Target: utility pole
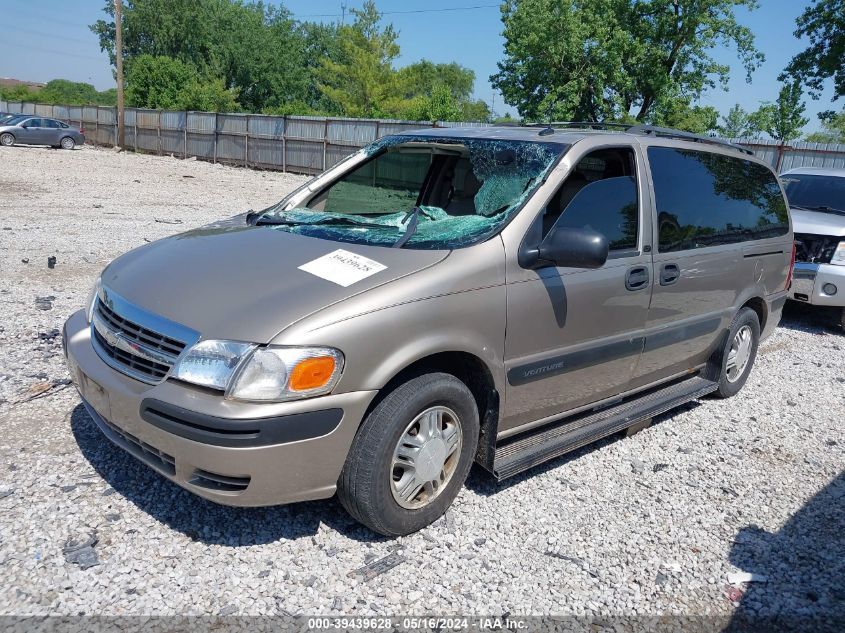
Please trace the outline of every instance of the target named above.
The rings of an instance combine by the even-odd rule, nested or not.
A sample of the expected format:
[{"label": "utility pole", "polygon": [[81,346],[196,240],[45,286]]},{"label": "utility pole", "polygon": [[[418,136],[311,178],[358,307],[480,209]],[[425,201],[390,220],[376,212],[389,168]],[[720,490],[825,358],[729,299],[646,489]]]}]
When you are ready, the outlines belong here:
[{"label": "utility pole", "polygon": [[345,25],[345,16],[346,14],[347,6],[346,2],[341,2],[341,6],[342,16],[341,26]]},{"label": "utility pole", "polygon": [[124,81],[122,43],[122,0],[114,0],[115,14],[115,45],[116,67],[117,95],[117,145],[122,149],[124,148],[125,134],[124,99]]}]

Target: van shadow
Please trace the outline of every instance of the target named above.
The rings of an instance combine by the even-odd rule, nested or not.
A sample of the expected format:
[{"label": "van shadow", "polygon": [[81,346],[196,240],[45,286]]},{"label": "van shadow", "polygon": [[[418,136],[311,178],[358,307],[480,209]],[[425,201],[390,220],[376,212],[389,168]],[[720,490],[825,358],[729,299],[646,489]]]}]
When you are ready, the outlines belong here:
[{"label": "van shadow", "polygon": [[730,553],[730,562],[743,571],[762,576],[763,582],[752,582],[748,584],[733,618],[726,631],[788,631],[838,632],[845,631],[845,470],[788,520],[780,530],[770,533],[754,525],[744,528],[737,534]]},{"label": "van shadow", "polygon": [[388,540],[372,532],[349,517],[335,499],[296,503],[291,505],[253,508],[243,508],[223,506],[192,494],[166,479],[109,441],[100,431],[83,406],[79,403],[72,412],[70,420],[71,430],[83,456],[114,491],[157,520],[199,542],[236,547],[265,544],[283,540],[293,540],[317,534],[321,522],[350,539],[365,542],[377,542]]},{"label": "van shadow", "polygon": [[[601,450],[608,446],[627,438],[626,431],[623,430],[581,448],[539,465],[498,483],[494,476],[478,464],[474,465],[466,482],[466,486],[475,493],[484,496],[490,496],[519,484],[524,481],[579,459],[588,453]],[[700,402],[693,400],[653,418],[651,424],[650,429],[666,421],[670,421],[674,416],[701,406]]]},{"label": "van shadow", "polygon": [[792,301],[787,301],[784,307],[779,327],[803,332],[818,333],[822,331],[833,334],[843,334],[843,329],[839,324],[841,308],[809,305]]}]

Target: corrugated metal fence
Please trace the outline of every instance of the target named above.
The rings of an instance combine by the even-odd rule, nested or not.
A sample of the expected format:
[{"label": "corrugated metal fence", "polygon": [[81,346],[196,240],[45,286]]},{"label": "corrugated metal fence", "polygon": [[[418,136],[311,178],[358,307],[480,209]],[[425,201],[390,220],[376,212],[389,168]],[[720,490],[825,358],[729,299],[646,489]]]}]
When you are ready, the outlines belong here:
[{"label": "corrugated metal fence", "polygon": [[[354,151],[385,135],[427,127],[432,124],[410,121],[192,112],[126,108],[125,113],[125,148],[130,149],[263,168],[310,174],[320,173]],[[117,120],[115,107],[49,105],[0,101],[0,112],[31,114],[55,118],[84,128],[88,142],[98,145],[114,146],[117,136]],[[748,147],[780,171],[802,166],[845,168],[845,145],[802,143],[780,146],[777,142],[757,139],[733,139],[735,143]],[[450,122],[440,122],[441,127],[483,127],[489,124]]]}]

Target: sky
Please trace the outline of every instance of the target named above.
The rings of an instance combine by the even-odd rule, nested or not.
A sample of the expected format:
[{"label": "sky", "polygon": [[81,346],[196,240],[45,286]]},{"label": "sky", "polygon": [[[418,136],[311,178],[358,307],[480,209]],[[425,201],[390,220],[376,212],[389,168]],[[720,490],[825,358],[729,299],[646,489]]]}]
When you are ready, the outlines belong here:
[{"label": "sky", "polygon": [[[57,77],[91,83],[101,90],[114,86],[107,56],[99,51],[97,39],[86,26],[103,16],[104,0],[40,0],[35,6],[29,0],[0,0],[4,13],[15,18],[6,24],[0,43],[0,77],[43,82]],[[435,62],[459,62],[476,73],[475,96],[488,102],[496,113],[515,112],[490,85],[489,76],[497,71],[496,65],[503,53],[502,25],[497,1],[491,0],[377,0],[377,6],[398,31],[401,54],[398,65],[405,65],[425,58]],[[747,110],[755,110],[761,102],[776,100],[779,89],[777,76],[790,59],[807,45],[794,37],[795,19],[810,0],[760,0],[761,9],[751,12],[740,8],[737,18],[755,33],[757,46],[766,56],[766,62],[753,75],[751,84],[746,84],[744,72],[732,49],[717,49],[712,53],[718,61],[732,66],[731,79],[727,90],[716,88],[705,93],[700,104],[713,106],[724,113],[737,102]],[[298,19],[332,21],[341,19],[341,0],[285,0],[284,4]],[[832,89],[829,85],[819,101],[807,98],[808,133],[819,129],[817,112],[841,108],[842,104],[831,104]],[[473,10],[408,13],[419,9],[438,10],[468,6],[483,7]],[[362,6],[364,0],[344,0],[348,9]]]}]

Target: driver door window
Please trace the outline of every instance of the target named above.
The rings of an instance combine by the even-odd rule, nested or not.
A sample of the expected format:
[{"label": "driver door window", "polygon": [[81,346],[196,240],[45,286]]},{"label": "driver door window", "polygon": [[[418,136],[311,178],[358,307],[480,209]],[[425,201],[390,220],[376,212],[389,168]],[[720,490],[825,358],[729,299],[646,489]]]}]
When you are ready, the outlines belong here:
[{"label": "driver door window", "polygon": [[637,250],[639,226],[639,209],[634,152],[630,148],[614,148],[597,150],[582,158],[546,207],[543,219],[543,238],[555,226],[571,228],[586,228],[602,233],[607,238],[612,256],[623,256],[628,253],[634,254]]}]

